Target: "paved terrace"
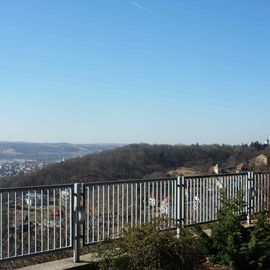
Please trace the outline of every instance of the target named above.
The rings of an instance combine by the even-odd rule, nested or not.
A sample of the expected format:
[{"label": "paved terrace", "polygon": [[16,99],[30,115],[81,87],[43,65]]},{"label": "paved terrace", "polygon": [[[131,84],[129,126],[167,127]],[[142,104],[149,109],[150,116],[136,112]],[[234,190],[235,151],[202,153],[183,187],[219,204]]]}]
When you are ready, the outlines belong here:
[{"label": "paved terrace", "polygon": [[87,254],[81,256],[80,262],[75,263],[73,262],[73,258],[69,258],[50,262],[35,265],[21,268],[18,269],[22,270],[66,270],[70,269],[79,270],[89,269],[87,270],[96,269],[97,264],[98,260],[93,254]]}]

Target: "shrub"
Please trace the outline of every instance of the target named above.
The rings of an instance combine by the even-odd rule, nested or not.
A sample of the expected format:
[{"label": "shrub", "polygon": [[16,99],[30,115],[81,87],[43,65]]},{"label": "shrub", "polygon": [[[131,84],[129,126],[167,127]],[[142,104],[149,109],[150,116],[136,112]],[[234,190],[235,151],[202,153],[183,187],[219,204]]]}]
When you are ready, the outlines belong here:
[{"label": "shrub", "polygon": [[225,192],[222,196],[222,206],[218,214],[218,218],[217,222],[213,224],[211,237],[208,237],[202,230],[197,229],[199,237],[206,250],[209,257],[212,262],[231,266],[235,269],[244,269],[248,270],[263,269],[270,269],[270,226],[267,221],[265,212],[260,213],[254,228],[244,228],[241,224],[241,213],[244,206],[243,201],[243,194],[238,193],[235,199],[226,199]]},{"label": "shrub", "polygon": [[186,229],[181,229],[181,233],[179,238],[177,238],[174,232],[165,231],[161,232],[156,228],[155,224],[146,224],[139,228],[131,228],[125,231],[123,237],[117,241],[112,241],[99,246],[98,253],[102,260],[100,264],[101,269],[129,269],[136,270],[147,269],[151,270],[156,269],[160,269],[175,270],[173,269],[189,270],[193,269],[205,259],[202,246],[198,238],[194,236],[191,232]]},{"label": "shrub", "polygon": [[238,214],[241,213],[244,206],[243,201],[243,194],[239,192],[235,198],[231,199],[227,199],[226,192],[222,193],[221,202],[222,206],[218,214],[218,219],[216,223],[212,226],[212,254],[210,254],[210,258],[213,262],[227,265],[231,266],[235,266],[242,263],[242,257],[240,253],[241,246],[243,242],[247,237],[247,233],[241,225],[241,216]]},{"label": "shrub", "polygon": [[270,269],[270,226],[267,222],[266,213],[265,211],[259,214],[256,224],[254,229],[250,231],[250,236],[249,241],[243,244],[241,249],[241,253],[245,260],[245,269]]}]

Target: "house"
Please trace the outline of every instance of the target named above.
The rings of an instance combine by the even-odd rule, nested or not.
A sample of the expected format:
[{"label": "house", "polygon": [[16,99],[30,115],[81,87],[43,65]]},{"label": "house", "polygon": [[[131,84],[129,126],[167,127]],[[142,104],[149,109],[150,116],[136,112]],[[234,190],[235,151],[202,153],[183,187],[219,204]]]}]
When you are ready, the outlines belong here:
[{"label": "house", "polygon": [[209,169],[209,173],[212,174],[220,174],[221,173],[221,169],[219,165],[219,164],[214,165],[216,166],[211,166]]},{"label": "house", "polygon": [[149,200],[149,205],[151,206],[155,206],[156,204],[156,199],[152,197],[150,197]]},{"label": "house", "polygon": [[71,193],[69,189],[64,189],[66,190],[61,190],[61,194],[62,200],[69,200],[69,199],[71,195]]},{"label": "house", "polygon": [[41,196],[39,194],[31,193],[27,193],[24,198],[25,203],[29,206],[30,206],[30,207],[35,205],[36,204],[38,206],[42,205],[41,204]]},{"label": "house", "polygon": [[264,154],[262,154],[250,160],[249,161],[249,165],[255,167],[267,166],[268,164],[268,157]]},{"label": "house", "polygon": [[41,196],[41,194],[30,193],[26,193],[24,196],[24,200],[27,205],[27,206],[31,207],[37,205],[37,206],[41,206],[42,203],[43,207],[47,205],[47,196],[45,195]]},{"label": "house", "polygon": [[172,209],[172,205],[171,198],[168,196],[164,198],[164,201],[163,199],[161,203],[160,210],[161,214],[169,214],[170,209]]},{"label": "house", "polygon": [[236,173],[244,173],[248,171],[248,165],[244,163],[240,163],[236,168]]}]

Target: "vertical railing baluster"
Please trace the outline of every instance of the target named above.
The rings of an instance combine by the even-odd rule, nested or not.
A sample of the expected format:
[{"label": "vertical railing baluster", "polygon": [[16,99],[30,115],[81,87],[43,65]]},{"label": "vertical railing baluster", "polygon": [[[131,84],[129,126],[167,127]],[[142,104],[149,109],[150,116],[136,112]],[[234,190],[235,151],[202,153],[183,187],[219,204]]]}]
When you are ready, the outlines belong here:
[{"label": "vertical railing baluster", "polygon": [[67,196],[68,197],[67,193],[67,189],[65,189],[65,247],[69,246],[68,245],[68,205],[67,198],[68,200]]},{"label": "vertical railing baluster", "polygon": [[133,220],[134,216],[133,218],[134,214],[134,207],[133,198],[134,200],[133,195],[134,195],[133,192],[133,183],[131,183],[130,186],[131,192],[130,190],[131,194],[131,204],[130,202],[131,212],[130,210],[131,214],[131,227],[133,227]]},{"label": "vertical railing baluster", "polygon": [[171,228],[171,201],[170,186],[170,180],[168,180],[167,183],[167,189],[168,205],[168,228]]},{"label": "vertical railing baluster", "polygon": [[212,194],[211,181],[211,177],[207,177],[208,181],[207,186],[207,196],[208,204],[207,202],[208,208],[208,218],[207,216],[208,221],[211,221],[211,200]]},{"label": "vertical railing baluster", "polygon": [[181,218],[181,206],[180,202],[182,201],[181,198],[181,177],[178,176],[177,178],[176,187],[176,213],[177,229],[177,237],[181,236],[180,235]]},{"label": "vertical railing baluster", "polygon": [[192,222],[196,222],[196,179],[194,179],[196,178],[192,179],[193,194],[192,199]]},{"label": "vertical railing baluster", "polygon": [[263,174],[260,174],[261,188],[260,190],[261,194],[261,200],[260,207],[259,211],[261,212],[264,208],[264,187]]},{"label": "vertical railing baluster", "polygon": [[109,240],[110,236],[110,187],[108,184],[107,189],[107,209],[108,213],[106,214],[108,214],[107,219],[107,224],[108,222],[107,227],[107,236]]},{"label": "vertical railing baluster", "polygon": [[261,176],[262,182],[262,210],[266,209],[265,208],[265,186],[264,175],[262,172]]},{"label": "vertical railing baluster", "polygon": [[56,209],[55,200],[56,198],[55,193],[55,189],[53,189],[53,219],[54,225],[53,229],[54,231],[53,242],[53,246],[55,250],[56,247]]},{"label": "vertical railing baluster", "polygon": [[32,196],[30,196],[30,192],[28,189],[28,211],[27,215],[28,219],[27,217],[28,229],[28,253],[29,255],[31,250],[30,239],[30,218],[31,220],[30,211],[30,206],[32,203]]},{"label": "vertical railing baluster", "polygon": [[103,222],[102,231],[102,240],[106,239],[105,238],[105,185],[102,185],[102,224]]},{"label": "vertical railing baluster", "polygon": [[24,205],[24,201],[23,192],[21,192],[21,255],[24,255],[24,208],[23,210]]},{"label": "vertical railing baluster", "polygon": [[217,213],[219,210],[219,205],[217,201],[218,195],[219,190],[220,192],[220,187],[218,187],[216,178],[214,184],[214,194],[213,198],[214,208],[214,215],[216,220],[217,218]]},{"label": "vertical railing baluster", "polygon": [[[176,177],[174,181],[174,191],[175,197],[174,195],[175,204],[174,202],[175,206],[174,213],[175,221],[175,225],[177,228],[178,224],[177,216],[178,212],[177,214],[178,209],[178,205],[176,204],[178,204],[177,199],[178,201],[178,177]],[[160,186],[160,197],[161,195],[160,201],[162,198],[162,186]]]},{"label": "vertical railing baluster", "polygon": [[90,212],[91,214],[90,207],[90,189],[91,188],[87,187],[87,198],[86,202],[87,210],[87,216],[86,214],[87,219],[86,223],[87,231],[86,235],[87,239],[87,243],[91,242],[90,241],[90,217],[91,219]]},{"label": "vertical railing baluster", "polygon": [[41,215],[40,221],[41,225],[41,253],[43,250],[43,191],[41,188],[41,205],[40,207]]},{"label": "vertical railing baluster", "polygon": [[94,186],[92,186],[92,242],[95,242],[95,193]]},{"label": "vertical railing baluster", "polygon": [[159,209],[158,204],[159,206],[158,193],[158,181],[156,181],[155,185],[156,185],[155,200],[156,215],[156,218],[158,218],[159,213]]},{"label": "vertical railing baluster", "polygon": [[118,183],[117,185],[117,237],[120,237],[120,212],[119,214],[120,208],[120,189],[119,191],[120,187]]},{"label": "vertical railing baluster", "polygon": [[148,204],[146,205],[148,205],[147,209],[149,210],[147,210],[148,220],[146,221],[150,222],[151,215],[150,208],[150,194],[151,196],[150,191],[150,183],[151,182],[147,181],[148,193],[148,197],[147,201],[148,199]]},{"label": "vertical railing baluster", "polygon": [[[254,174],[255,180],[257,184],[257,188],[258,192],[257,201],[256,208],[254,208],[254,212],[257,213],[260,211],[261,197],[261,189],[260,176],[258,174]],[[250,185],[251,187],[251,182]]]},{"label": "vertical railing baluster", "polygon": [[168,212],[167,194],[166,186],[166,182],[164,181],[162,181],[163,185],[163,190],[164,206],[164,214],[163,229],[166,229],[167,224]]},{"label": "vertical railing baluster", "polygon": [[0,194],[0,257],[2,260],[3,256],[3,245],[2,241],[3,237],[3,221],[2,208],[3,210],[2,203],[2,191]]},{"label": "vertical railing baluster", "polygon": [[50,192],[48,188],[47,190],[47,223],[46,221],[47,229],[47,250],[51,249],[50,248],[50,199],[49,195],[50,197]]},{"label": "vertical railing baluster", "polygon": [[215,177],[212,177],[212,182],[213,188],[212,195],[213,193],[211,201],[212,205],[212,212],[213,218],[211,219],[216,220],[217,216],[216,215],[216,208],[217,206],[216,201],[217,191],[216,193],[217,189],[217,181]]},{"label": "vertical railing baluster", "polygon": [[155,181],[153,181],[152,184],[152,190],[151,194],[153,195],[151,195],[153,203],[152,204],[152,222],[155,222],[155,210],[156,206],[155,193]]},{"label": "vertical railing baluster", "polygon": [[127,191],[126,194],[126,221],[128,227],[129,221],[129,184],[126,184]]},{"label": "vertical railing baluster", "polygon": [[186,225],[189,225],[190,223],[190,196],[189,192],[190,188],[190,181],[191,180],[187,179],[186,184],[186,194],[187,192],[186,197]]},{"label": "vertical railing baluster", "polygon": [[140,204],[139,209],[140,209],[139,212],[140,210],[139,215],[139,223],[141,227],[142,221],[142,183],[140,182],[139,186],[140,184],[140,193],[139,202]]},{"label": "vertical railing baluster", "polygon": [[125,199],[124,194],[124,184],[121,184],[121,191],[122,189],[121,193],[122,207],[122,228],[121,229],[125,228],[124,227],[124,197]]},{"label": "vertical railing baluster", "polygon": [[199,203],[200,205],[199,198],[199,180],[200,179],[196,178],[196,223],[200,222],[199,221]]},{"label": "vertical railing baluster", "polygon": [[115,236],[115,227],[114,229],[115,223],[114,221],[115,217],[115,210],[114,212],[115,208],[115,196],[114,191],[115,193],[115,187],[113,183],[112,188],[112,237],[114,240]]},{"label": "vertical railing baluster", "polygon": [[143,201],[144,205],[144,216],[143,223],[146,223],[146,182],[144,182],[143,185],[144,199],[144,203]]},{"label": "vertical railing baluster", "polygon": [[7,195],[7,258],[11,257],[10,256],[10,192],[8,192]]},{"label": "vertical railing baluster", "polygon": [[62,248],[62,196],[61,187],[59,190],[59,248]]},{"label": "vertical railing baluster", "polygon": [[138,196],[137,181],[135,184],[135,226],[139,225],[138,224],[138,217],[137,219],[138,213],[138,202],[137,198]]},{"label": "vertical railing baluster", "polygon": [[14,256],[17,257],[17,193],[15,190],[14,197]]},{"label": "vertical railing baluster", "polygon": [[167,204],[166,189],[166,183],[165,181],[161,181],[163,182],[163,188],[164,186],[163,190],[164,206],[164,216],[163,225],[163,229],[167,228],[166,227],[167,221]]},{"label": "vertical railing baluster", "polygon": [[[160,199],[160,215],[161,219],[162,219],[163,219],[164,215],[164,204],[162,196],[163,196],[162,187],[162,181],[159,181],[159,183],[160,191],[159,189],[160,193],[159,195],[160,195],[159,201]],[[161,220],[162,223],[164,222]],[[161,226],[160,229],[162,228]]]},{"label": "vertical railing baluster", "polygon": [[210,191],[209,182],[209,177],[206,177],[205,181],[206,179],[205,187],[206,185],[205,192],[206,192],[205,195],[205,201],[206,199],[205,203],[206,207],[205,216],[205,221],[208,222],[209,220],[210,207],[209,206],[209,195]]},{"label": "vertical railing baluster", "polygon": [[202,221],[202,206],[203,202],[202,193],[202,178],[198,178],[199,189],[198,202],[198,209],[199,213],[198,218],[198,222],[201,223]]},{"label": "vertical railing baluster", "polygon": [[69,191],[69,211],[70,209],[69,218],[69,245],[71,248],[73,239],[72,236],[73,231],[72,233],[73,214],[73,210],[74,212],[73,205],[73,195],[74,195],[72,191],[72,189],[70,186]]},{"label": "vertical railing baluster", "polygon": [[266,206],[266,211],[269,211],[269,207],[268,209],[269,205],[269,199],[268,201],[269,195],[269,191],[268,184],[269,182],[268,175],[269,174],[265,173],[265,185],[266,191],[265,189],[266,194],[265,192],[266,200],[266,204],[265,208]]},{"label": "vertical railing baluster", "polygon": [[35,228],[34,239],[34,243],[35,247],[34,248],[36,254],[37,252],[37,192],[36,189],[34,193],[35,201],[35,209],[34,216]]},{"label": "vertical railing baluster", "polygon": [[100,185],[98,185],[97,190],[97,240],[99,243],[100,239]]}]

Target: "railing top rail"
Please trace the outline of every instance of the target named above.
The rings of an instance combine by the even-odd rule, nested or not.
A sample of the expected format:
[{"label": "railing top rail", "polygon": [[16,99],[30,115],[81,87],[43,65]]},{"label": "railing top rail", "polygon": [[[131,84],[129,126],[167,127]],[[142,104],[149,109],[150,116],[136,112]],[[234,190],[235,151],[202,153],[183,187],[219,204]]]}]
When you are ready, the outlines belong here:
[{"label": "railing top rail", "polygon": [[201,175],[191,176],[185,176],[185,179],[191,179],[202,178],[217,177],[233,176],[244,176],[248,174],[247,172],[245,173],[232,173],[216,174]]},{"label": "railing top rail", "polygon": [[[171,180],[176,180],[177,176],[173,177],[154,178],[134,179],[123,179],[106,181],[102,181],[98,182],[99,181],[84,183],[85,186],[102,185],[118,184],[131,183],[140,183],[147,182]],[[21,191],[28,190],[46,189],[61,188],[72,188],[74,184],[68,183],[70,184],[45,185],[29,186],[18,187],[14,187],[0,188],[0,192],[16,191],[17,190]],[[213,174],[203,175],[189,176],[185,176],[185,180],[186,179],[210,178],[232,176],[244,176],[248,174],[246,173],[229,173],[227,174]],[[270,174],[270,172],[253,172],[256,174]]]},{"label": "railing top rail", "polygon": [[18,191],[33,190],[49,189],[60,188],[73,188],[73,184],[60,184],[56,185],[48,185],[30,186],[16,187],[0,188],[0,192]]},{"label": "railing top rail", "polygon": [[134,183],[152,182],[154,181],[158,182],[158,181],[175,180],[178,178],[176,177],[165,177],[163,178],[152,178],[138,179],[114,180],[110,181],[94,182],[84,183],[84,186],[103,185],[117,184]]}]

